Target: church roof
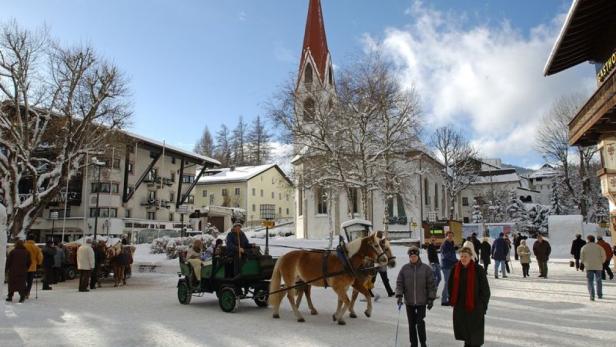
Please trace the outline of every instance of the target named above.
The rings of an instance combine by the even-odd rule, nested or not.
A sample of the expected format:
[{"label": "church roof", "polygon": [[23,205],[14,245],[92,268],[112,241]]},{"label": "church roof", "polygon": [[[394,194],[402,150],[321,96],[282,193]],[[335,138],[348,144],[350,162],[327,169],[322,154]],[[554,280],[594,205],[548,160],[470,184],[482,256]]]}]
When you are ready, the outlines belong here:
[{"label": "church roof", "polygon": [[316,65],[316,69],[321,80],[324,81],[327,61],[327,57],[329,53],[324,25],[320,0],[310,0],[308,11],[302,52],[300,64],[300,71],[304,66],[308,51]]}]

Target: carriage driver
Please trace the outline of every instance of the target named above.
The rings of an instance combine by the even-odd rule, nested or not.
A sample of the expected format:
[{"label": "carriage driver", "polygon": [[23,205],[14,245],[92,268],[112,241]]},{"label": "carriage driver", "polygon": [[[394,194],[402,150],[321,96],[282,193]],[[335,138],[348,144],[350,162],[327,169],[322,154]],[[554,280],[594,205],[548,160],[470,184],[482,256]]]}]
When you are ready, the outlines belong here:
[{"label": "carriage driver", "polygon": [[[238,222],[235,222],[231,230],[228,234],[226,238],[226,255],[233,258],[233,272],[236,273],[238,272],[240,261],[240,257],[244,257],[246,253],[246,249],[255,247],[254,244],[250,244],[245,234],[241,229],[242,228],[242,224]],[[230,271],[226,271],[226,273],[231,273]]]}]

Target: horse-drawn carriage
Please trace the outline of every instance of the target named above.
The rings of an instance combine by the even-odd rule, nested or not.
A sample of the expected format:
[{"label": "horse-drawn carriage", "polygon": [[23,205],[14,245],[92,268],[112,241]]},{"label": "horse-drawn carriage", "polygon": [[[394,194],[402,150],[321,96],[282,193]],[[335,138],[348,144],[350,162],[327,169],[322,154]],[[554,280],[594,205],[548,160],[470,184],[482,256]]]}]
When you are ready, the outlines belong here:
[{"label": "horse-drawn carriage", "polygon": [[234,259],[223,255],[216,255],[210,260],[200,262],[201,265],[194,266],[189,262],[180,257],[180,268],[178,286],[178,299],[181,304],[190,304],[192,296],[202,297],[205,293],[215,293],[218,298],[220,307],[225,312],[233,312],[237,310],[241,299],[252,299],[260,307],[267,307],[268,303],[270,278],[276,261],[269,255],[261,255],[260,248],[247,249],[246,255],[237,265],[239,271],[232,271]]}]

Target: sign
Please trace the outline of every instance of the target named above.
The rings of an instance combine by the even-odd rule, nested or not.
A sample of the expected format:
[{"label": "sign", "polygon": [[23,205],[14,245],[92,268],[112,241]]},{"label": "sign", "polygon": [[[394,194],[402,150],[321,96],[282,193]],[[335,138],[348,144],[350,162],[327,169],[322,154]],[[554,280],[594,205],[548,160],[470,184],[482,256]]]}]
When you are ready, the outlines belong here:
[{"label": "sign", "polygon": [[59,213],[56,211],[54,211],[50,213],[50,219],[51,219],[55,220],[59,218]]},{"label": "sign", "polygon": [[275,221],[271,220],[263,220],[261,224],[262,224],[263,227],[269,228],[273,228],[275,225]]},{"label": "sign", "polygon": [[181,205],[176,208],[176,212],[182,214],[187,214],[189,212],[188,207],[187,205]]},{"label": "sign", "polygon": [[616,66],[616,52],[614,52],[606,61],[603,65],[601,69],[599,71],[597,75],[597,80],[600,82],[604,82],[611,72]]}]

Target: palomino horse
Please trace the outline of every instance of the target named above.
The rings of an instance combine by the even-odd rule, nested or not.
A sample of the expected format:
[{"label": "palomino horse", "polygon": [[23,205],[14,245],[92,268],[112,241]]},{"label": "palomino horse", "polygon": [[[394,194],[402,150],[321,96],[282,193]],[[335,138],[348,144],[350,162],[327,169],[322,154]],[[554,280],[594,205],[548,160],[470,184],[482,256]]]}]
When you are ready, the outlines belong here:
[{"label": "palomino horse", "polygon": [[[372,297],[370,290],[373,286],[373,279],[376,274],[376,270],[370,271],[359,271],[355,280],[352,285],[353,291],[349,308],[350,318],[356,318],[357,316],[354,310],[354,305],[360,292],[365,296],[367,304],[367,309],[363,312],[367,317],[371,317],[372,307]],[[310,283],[298,288],[297,306],[299,307],[304,293],[312,316],[318,314],[318,312],[314,306],[311,299],[311,290]],[[389,240],[382,238],[382,233],[377,231],[377,237],[380,237],[379,244],[388,258],[388,262],[387,266],[391,268],[395,268],[395,257],[393,254]],[[373,267],[375,262],[370,259],[364,262],[363,267]],[[343,302],[338,301],[338,310]]]},{"label": "palomino horse", "polygon": [[135,247],[131,245],[123,245],[120,243],[118,243],[113,246],[109,247],[106,254],[110,265],[114,274],[114,278],[115,282],[114,287],[118,287],[121,281],[122,285],[126,285],[126,268],[130,266],[132,255],[135,251]]},{"label": "palomino horse", "polygon": [[[356,279],[355,274],[367,258],[373,260],[381,266],[387,265],[388,261],[387,255],[383,251],[375,233],[366,237],[355,240],[346,245],[350,265],[353,271],[347,271],[342,261],[334,254],[327,254],[302,250],[292,251],[282,256],[278,259],[274,268],[270,285],[270,292],[269,301],[273,308],[273,318],[279,318],[279,310],[283,295],[281,291],[281,277],[284,281],[285,287],[290,288],[285,292],[298,322],[305,322],[296,304],[296,291],[293,287],[297,279],[312,285],[324,287],[329,285],[334,290],[343,304],[337,310],[332,319],[341,325],[345,324],[343,317],[350,304],[350,300],[347,295],[347,290]],[[327,273],[324,273],[324,261],[326,265]],[[334,276],[327,276],[330,274],[337,274]]]}]

